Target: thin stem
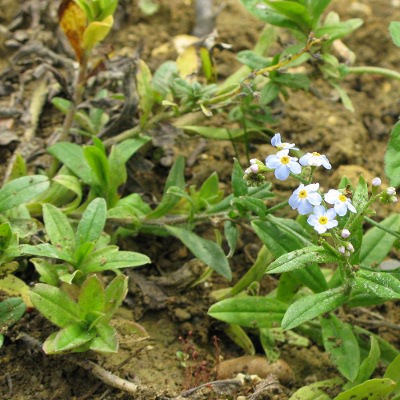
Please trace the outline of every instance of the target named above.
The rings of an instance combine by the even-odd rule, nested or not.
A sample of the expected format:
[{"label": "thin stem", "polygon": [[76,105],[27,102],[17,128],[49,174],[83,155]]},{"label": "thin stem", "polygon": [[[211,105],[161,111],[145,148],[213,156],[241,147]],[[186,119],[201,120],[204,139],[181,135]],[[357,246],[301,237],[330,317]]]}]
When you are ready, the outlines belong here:
[{"label": "thin stem", "polygon": [[243,80],[239,86],[231,91],[201,102],[199,103],[206,106],[224,101],[228,99],[233,98],[241,93],[243,88],[249,85],[257,76],[261,75],[265,75],[271,72],[284,68],[292,62],[296,60],[304,54],[310,52],[312,47],[320,44],[326,40],[326,37],[320,38],[316,38],[310,35],[305,47],[297,53],[290,57],[282,60],[276,64],[263,68],[253,71],[248,75]]},{"label": "thin stem", "polygon": [[155,125],[164,119],[168,119],[172,116],[170,112],[164,112],[154,116],[154,117],[148,120],[145,127],[138,125],[121,133],[120,134],[108,139],[103,142],[106,147],[110,147],[115,144],[122,142],[124,140],[138,136],[142,132],[147,130]]},{"label": "thin stem", "polygon": [[359,66],[357,67],[348,67],[347,66],[346,71],[349,75],[350,73],[355,74],[370,74],[381,75],[386,77],[395,79],[400,80],[400,73],[396,71],[384,68],[379,67],[365,66]]},{"label": "thin stem", "polygon": [[369,223],[372,225],[373,225],[391,235],[399,239],[400,239],[400,233],[394,231],[386,227],[370,218],[366,216],[364,216],[364,219]]},{"label": "thin stem", "polygon": [[71,127],[77,110],[78,105],[81,103],[85,88],[87,78],[88,60],[87,56],[83,55],[79,65],[79,69],[78,76],[76,82],[74,86],[74,90],[72,102],[64,121],[61,134],[59,140],[62,141],[67,139]]},{"label": "thin stem", "polygon": [[283,208],[287,206],[289,204],[288,201],[284,201],[274,206],[269,208],[266,210],[266,214],[271,214],[278,210]]}]

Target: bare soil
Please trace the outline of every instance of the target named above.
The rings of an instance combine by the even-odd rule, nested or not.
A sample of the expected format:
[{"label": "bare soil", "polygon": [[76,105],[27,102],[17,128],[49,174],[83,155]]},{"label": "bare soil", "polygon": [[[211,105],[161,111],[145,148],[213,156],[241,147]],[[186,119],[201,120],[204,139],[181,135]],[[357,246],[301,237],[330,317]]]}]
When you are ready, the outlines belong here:
[{"label": "bare soil", "polygon": [[[85,354],[66,356],[45,356],[38,345],[55,329],[34,311],[26,314],[21,321],[7,332],[5,344],[0,350],[0,398],[17,400],[100,399],[169,399],[190,388],[215,379],[216,358],[231,359],[245,354],[223,333],[223,325],[207,316],[207,310],[213,302],[212,291],[228,284],[216,276],[191,290],[187,285],[164,288],[156,278],[186,267],[197,277],[203,268],[190,260],[191,256],[183,246],[172,238],[158,238],[142,235],[121,245],[125,248],[141,251],[151,256],[153,265],[130,272],[129,295],[115,322],[120,334],[120,352],[112,356]],[[277,121],[271,128],[301,148],[326,154],[333,165],[333,170],[323,177],[326,186],[334,186],[344,174],[355,179],[361,174],[367,179],[383,175],[383,159],[390,132],[400,113],[400,82],[373,75],[349,75],[343,84],[354,104],[355,113],[346,110],[331,87],[320,79],[314,80],[311,92],[292,92],[287,100],[281,99],[275,110]],[[30,101],[38,82],[45,72],[40,68],[50,59],[34,43],[66,57],[70,55],[57,25],[57,3],[49,0],[34,0],[22,1],[0,0],[0,177],[4,175],[21,137],[31,124],[29,113]],[[153,71],[165,60],[177,58],[171,39],[178,34],[190,34],[194,26],[194,8],[191,0],[159,1],[159,12],[148,17],[138,9],[136,0],[125,0],[118,11],[116,27],[100,51],[106,53],[112,49],[117,54],[132,54],[138,51]],[[228,190],[233,157],[239,155],[244,166],[246,162],[244,147],[225,142],[186,137],[180,133],[161,145],[163,156],[157,158],[156,146],[151,157],[154,168],[149,172],[141,172],[130,185],[158,198],[169,167],[178,153],[190,158],[185,175],[189,183],[199,185],[216,170],[224,187]],[[389,22],[400,19],[400,2],[396,0],[333,0],[330,9],[335,10],[343,20],[360,16],[364,21],[364,25],[344,42],[357,56],[356,65],[368,65],[399,69],[400,50],[392,44],[388,30]],[[218,1],[214,2],[217,8],[223,5],[216,19],[219,41],[233,45],[234,52],[220,52],[217,56],[218,71],[221,80],[241,66],[235,59],[235,52],[253,48],[263,25],[247,13],[237,0]],[[303,384],[337,375],[327,355],[314,344],[301,348],[285,342],[280,345],[281,357],[293,372],[295,378],[290,382],[273,383],[271,391],[258,398],[285,400]],[[64,117],[47,102],[39,120],[36,135],[27,154],[33,155],[28,166],[34,171],[49,165],[49,158],[43,154],[45,142],[62,123]],[[80,360],[92,360],[121,377],[148,388],[134,396],[108,386],[77,364]],[[251,233],[243,232],[241,245],[232,260],[235,280],[251,265],[260,245]],[[399,304],[391,303],[374,310],[392,324],[400,324]],[[253,393],[255,384],[250,383],[228,395],[215,395],[212,391],[195,398],[235,398]],[[380,326],[372,328],[400,349],[400,339],[396,330]],[[189,367],[183,368],[176,356],[176,352],[194,347],[199,356],[189,361]],[[271,148],[268,142],[251,145],[251,157],[265,158]],[[291,183],[275,185],[282,198],[292,189]],[[380,217],[400,210],[399,205],[377,211]],[[274,285],[273,278],[265,278],[261,289],[266,291]],[[281,33],[282,47],[290,44],[290,38]],[[168,128],[164,127],[157,133],[168,137]],[[36,279],[32,273],[23,272],[28,279]],[[262,349],[254,336],[258,351],[262,356]],[[136,322],[145,330],[138,332]],[[9,116],[2,108],[12,110]]]}]

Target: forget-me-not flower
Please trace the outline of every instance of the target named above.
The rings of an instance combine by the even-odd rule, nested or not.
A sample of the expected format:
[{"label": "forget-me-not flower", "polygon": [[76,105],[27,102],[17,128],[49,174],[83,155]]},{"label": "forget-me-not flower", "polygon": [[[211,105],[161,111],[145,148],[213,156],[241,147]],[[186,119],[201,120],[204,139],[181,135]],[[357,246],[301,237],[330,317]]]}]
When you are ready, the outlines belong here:
[{"label": "forget-me-not flower", "polygon": [[321,155],[321,154],[317,152],[312,152],[314,153],[308,153],[301,157],[299,161],[300,164],[304,166],[321,166],[321,165],[327,169],[331,169],[331,165],[328,159],[325,155]]},{"label": "forget-me-not flower", "polygon": [[334,209],[330,209],[326,210],[323,205],[319,205],[314,207],[314,212],[308,217],[307,222],[320,234],[325,233],[327,230],[337,226],[339,222],[335,219],[336,213]]},{"label": "forget-me-not flower", "polygon": [[319,183],[305,185],[301,184],[293,193],[289,199],[289,205],[294,209],[298,209],[299,214],[303,215],[311,213],[313,209],[313,206],[320,205],[322,201],[322,197],[318,192],[319,187]]},{"label": "forget-me-not flower", "polygon": [[271,155],[267,157],[265,163],[268,168],[276,170],[274,172],[275,177],[280,180],[286,180],[291,172],[298,175],[301,171],[301,166],[298,162],[298,160],[296,157],[292,157],[288,155],[289,151],[288,149],[278,151],[277,155]]},{"label": "forget-me-not flower", "polygon": [[296,148],[294,143],[290,143],[284,142],[281,141],[281,137],[280,133],[276,133],[272,138],[271,140],[271,144],[275,147],[276,147],[280,150],[287,149],[298,150],[298,148]]},{"label": "forget-me-not flower", "polygon": [[334,205],[334,209],[339,216],[344,216],[347,212],[347,210],[352,211],[350,212],[356,213],[357,212],[355,208],[352,204],[350,199],[346,197],[343,193],[338,190],[332,189],[330,189],[324,196],[325,201],[330,204]]}]

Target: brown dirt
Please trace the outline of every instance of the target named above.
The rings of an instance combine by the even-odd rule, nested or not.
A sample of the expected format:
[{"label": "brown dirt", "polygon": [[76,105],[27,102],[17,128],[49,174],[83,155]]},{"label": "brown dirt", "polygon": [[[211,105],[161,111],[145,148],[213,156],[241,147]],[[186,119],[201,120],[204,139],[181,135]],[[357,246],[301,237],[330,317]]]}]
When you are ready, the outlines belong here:
[{"label": "brown dirt", "polygon": [[[227,359],[244,354],[222,332],[223,325],[207,317],[207,309],[212,303],[212,290],[226,286],[226,282],[216,278],[193,289],[171,290],[160,300],[155,283],[143,289],[139,279],[149,282],[162,271],[175,271],[187,261],[188,255],[183,246],[170,239],[140,237],[134,247],[151,255],[154,267],[135,271],[141,276],[131,276],[130,294],[116,321],[121,335],[120,351],[117,355],[107,357],[91,354],[72,356],[45,356],[22,334],[27,333],[42,342],[53,328],[34,312],[28,314],[8,332],[5,344],[0,351],[0,398],[17,400],[80,399],[162,399],[205,381],[214,379],[215,351]],[[399,91],[400,82],[369,75],[348,77],[343,85],[354,103],[355,113],[346,111],[329,85],[321,80],[314,81],[312,93],[294,92],[277,106],[278,123],[272,128],[304,149],[326,153],[335,168],[325,178],[326,185],[335,185],[344,173],[350,176],[362,174],[368,179],[383,175],[383,157],[390,132],[400,113]],[[8,140],[6,135],[22,135],[26,128],[26,108],[37,81],[35,74],[43,60],[29,57],[29,61],[10,69],[9,65],[19,46],[33,34],[54,51],[62,53],[61,35],[54,36],[56,5],[44,0],[21,2],[2,0],[0,24],[7,26],[21,14],[21,24],[12,30],[14,37],[6,40],[0,36],[0,67],[4,85],[0,82],[0,107],[14,107],[23,112],[20,119],[0,118],[0,129],[3,138],[0,144],[0,176],[4,175],[7,164],[17,145],[16,138]],[[163,61],[176,57],[171,41],[174,35],[191,33],[194,23],[194,11],[190,0],[160,1],[160,9],[154,16],[145,16],[137,9],[137,1],[125,0],[117,15],[117,27],[104,46],[111,46],[117,52],[141,50],[141,56],[153,71]],[[342,19],[361,16],[365,24],[345,42],[357,55],[357,64],[397,68],[400,51],[391,42],[387,27],[392,20],[400,20],[400,5],[398,1],[366,0],[362,1],[334,0],[330,8],[338,12]],[[180,137],[170,146],[173,156],[179,153],[189,156],[201,146],[200,154],[187,169],[188,183],[200,185],[212,172],[217,171],[222,182],[228,188],[235,148],[229,143]],[[294,371],[296,378],[292,384],[277,389],[278,394],[265,398],[287,399],[294,390],[306,383],[336,375],[326,355],[317,346],[295,347],[285,343],[281,347],[282,357]],[[263,25],[247,14],[237,0],[226,0],[216,22],[220,41],[234,45],[234,52],[252,48]],[[149,391],[132,396],[106,386],[76,364],[82,359],[91,359],[122,377],[148,387]],[[189,376],[176,357],[176,353],[185,347],[180,336],[192,343],[199,353],[199,358],[189,363],[194,370],[204,361],[206,376],[199,378]],[[253,237],[243,233],[241,247],[232,262],[237,277],[250,265],[258,247]],[[49,105],[40,118],[38,145],[62,123],[62,116]],[[223,52],[218,55],[219,74],[222,79],[239,67],[233,53]],[[399,306],[391,304],[378,309],[390,323],[400,323]],[[143,173],[138,185],[148,187],[147,192],[160,197],[159,182],[150,181],[152,175]],[[261,143],[251,147],[251,157],[266,157],[272,146]],[[394,345],[400,346],[399,337],[382,327],[374,331],[387,335]],[[131,322],[136,320],[147,331],[149,338],[145,339],[134,331]],[[33,169],[48,164],[48,159],[40,158],[29,165]],[[155,167],[161,178],[166,176],[168,168],[160,164]],[[276,185],[283,197],[290,188],[290,184]],[[244,149],[238,144],[239,156],[245,165]],[[41,13],[40,30],[35,23],[38,9]],[[22,82],[26,82],[26,90],[18,97]],[[219,338],[218,351],[213,343],[213,335]],[[19,31],[20,44],[15,42],[15,31]],[[389,211],[400,211],[399,205]],[[384,217],[387,209],[378,213]],[[287,38],[282,34],[283,45]],[[270,287],[271,282],[261,283]]]}]

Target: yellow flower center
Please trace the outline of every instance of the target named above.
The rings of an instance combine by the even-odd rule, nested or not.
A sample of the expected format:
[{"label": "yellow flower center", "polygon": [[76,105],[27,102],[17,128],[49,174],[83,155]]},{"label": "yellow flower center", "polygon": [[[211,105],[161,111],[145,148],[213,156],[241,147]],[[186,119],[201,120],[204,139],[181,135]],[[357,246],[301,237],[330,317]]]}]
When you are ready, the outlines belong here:
[{"label": "yellow flower center", "polygon": [[346,202],[347,200],[346,195],[345,197],[342,193],[341,195],[338,196],[340,197],[338,197],[341,202]]},{"label": "yellow flower center", "polygon": [[321,154],[317,152],[313,152],[312,155],[315,156],[321,156]]},{"label": "yellow flower center", "polygon": [[303,199],[307,197],[307,191],[305,190],[301,190],[299,193],[299,198]]},{"label": "yellow flower center", "polygon": [[290,157],[286,156],[282,156],[280,160],[282,164],[288,164],[290,161]]},{"label": "yellow flower center", "polygon": [[321,225],[324,225],[328,223],[328,218],[325,216],[320,216],[318,220]]}]

